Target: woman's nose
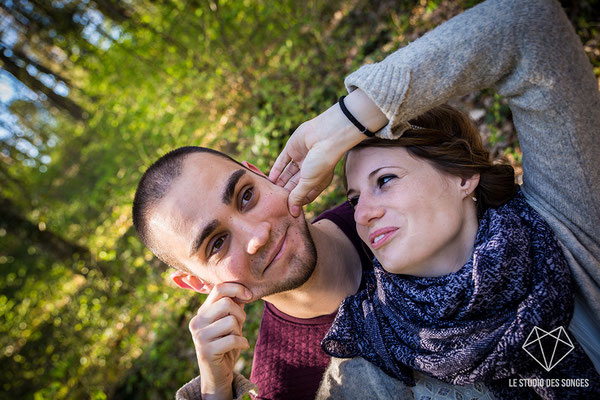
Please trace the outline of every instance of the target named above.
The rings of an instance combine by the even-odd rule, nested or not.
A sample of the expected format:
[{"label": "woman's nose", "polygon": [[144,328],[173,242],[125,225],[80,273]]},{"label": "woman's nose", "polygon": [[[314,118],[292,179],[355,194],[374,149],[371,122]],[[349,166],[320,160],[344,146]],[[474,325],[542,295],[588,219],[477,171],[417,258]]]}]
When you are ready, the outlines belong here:
[{"label": "woman's nose", "polygon": [[384,215],[385,211],[384,208],[374,203],[372,199],[370,200],[361,195],[361,196],[355,208],[354,218],[356,223],[364,226],[368,226],[372,224]]},{"label": "woman's nose", "polygon": [[259,222],[257,223],[249,223],[246,227],[246,233],[248,234],[247,249],[246,248],[247,253],[251,255],[256,254],[257,251],[266,244],[268,243],[270,236],[271,227],[270,223],[266,222]]}]

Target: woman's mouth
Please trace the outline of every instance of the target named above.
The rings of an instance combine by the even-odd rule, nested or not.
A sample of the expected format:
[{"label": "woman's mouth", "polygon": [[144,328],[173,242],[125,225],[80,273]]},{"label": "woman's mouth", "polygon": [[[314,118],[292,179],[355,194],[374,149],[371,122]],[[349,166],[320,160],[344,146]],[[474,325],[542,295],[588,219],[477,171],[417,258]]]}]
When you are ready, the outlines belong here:
[{"label": "woman's mouth", "polygon": [[371,246],[373,250],[379,248],[389,241],[394,234],[399,229],[395,227],[385,227],[375,231],[369,235],[369,239]]}]

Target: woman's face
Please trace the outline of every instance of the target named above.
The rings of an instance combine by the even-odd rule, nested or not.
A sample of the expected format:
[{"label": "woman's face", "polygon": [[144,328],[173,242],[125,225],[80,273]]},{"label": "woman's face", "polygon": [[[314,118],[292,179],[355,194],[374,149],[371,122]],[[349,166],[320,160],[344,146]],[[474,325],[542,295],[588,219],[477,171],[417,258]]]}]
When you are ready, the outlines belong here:
[{"label": "woman's face", "polygon": [[348,156],[346,166],[348,186],[348,198],[355,207],[355,219],[360,237],[370,247],[374,254],[388,272],[418,276],[441,276],[460,269],[470,258],[478,226],[475,204],[471,195],[479,180],[479,175],[466,179],[442,173],[425,160],[412,156],[402,147],[367,147],[351,151]]}]

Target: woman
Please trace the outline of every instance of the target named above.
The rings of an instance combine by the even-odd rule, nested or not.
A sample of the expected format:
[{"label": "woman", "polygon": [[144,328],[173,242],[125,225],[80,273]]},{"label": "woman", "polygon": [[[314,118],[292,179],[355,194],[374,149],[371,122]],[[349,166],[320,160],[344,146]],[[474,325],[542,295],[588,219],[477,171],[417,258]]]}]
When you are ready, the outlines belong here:
[{"label": "woman", "polygon": [[[358,233],[376,257],[374,271],[365,272],[366,288],[343,302],[333,325],[322,344],[324,351],[335,357],[362,357],[413,389],[416,398],[429,385],[437,388],[434,392],[458,393],[465,398],[486,398],[488,389],[496,399],[559,398],[592,398],[600,393],[600,376],[578,343],[573,340],[573,350],[560,327],[567,327],[572,317],[573,297],[570,270],[552,230],[527,203],[515,185],[512,166],[492,164],[477,131],[465,115],[448,106],[439,106],[409,122],[414,125],[397,140],[367,139],[348,152],[345,164],[349,202],[354,206]],[[343,390],[364,390],[364,398],[380,381],[384,372],[367,376],[357,366],[357,371],[343,374],[344,380],[354,382]],[[543,347],[554,350],[536,362],[529,354],[540,356],[536,342],[522,348],[528,342],[530,333],[537,329],[552,332],[566,342],[555,350],[551,341],[543,341]],[[334,390],[327,382],[330,376],[339,372],[330,372],[321,391],[333,397]],[[582,382],[582,388],[562,385],[563,380]],[[545,385],[549,379],[557,379],[557,386]],[[550,371],[545,371],[539,362],[545,362]]]},{"label": "woman", "polygon": [[[364,66],[346,78],[346,86],[351,92],[344,103],[350,114],[370,131],[383,138],[398,137],[411,126],[408,121],[453,97],[463,95],[475,90],[491,87],[507,98],[523,152],[524,183],[521,190],[526,202],[546,220],[557,237],[569,265],[575,283],[575,307],[569,330],[596,364],[600,366],[600,242],[600,168],[596,160],[599,153],[600,101],[597,81],[577,36],[557,1],[541,0],[489,0],[452,19],[379,63]],[[336,104],[324,113],[302,125],[292,136],[273,168],[269,178],[294,190],[290,196],[290,211],[297,214],[299,205],[313,199],[327,183],[334,166],[344,153],[366,137]]]}]

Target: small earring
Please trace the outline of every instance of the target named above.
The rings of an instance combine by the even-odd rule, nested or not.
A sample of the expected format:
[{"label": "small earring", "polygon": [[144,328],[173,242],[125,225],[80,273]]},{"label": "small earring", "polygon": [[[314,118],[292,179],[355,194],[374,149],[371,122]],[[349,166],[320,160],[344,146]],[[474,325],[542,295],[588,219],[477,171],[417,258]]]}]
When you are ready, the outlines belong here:
[{"label": "small earring", "polygon": [[471,197],[475,203],[476,201],[477,203],[477,198],[475,196],[471,196]]}]

